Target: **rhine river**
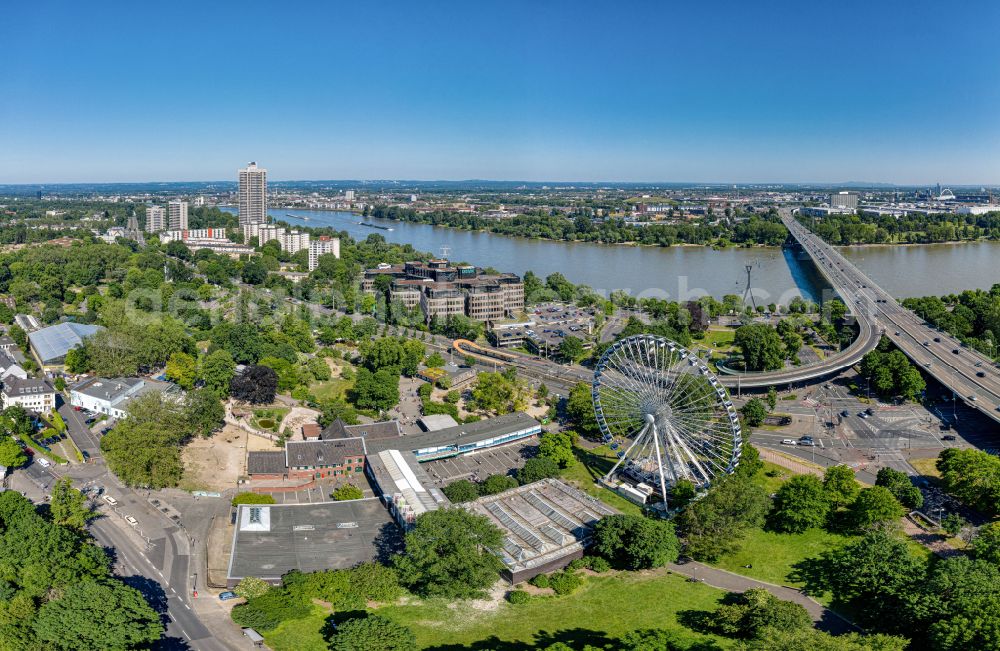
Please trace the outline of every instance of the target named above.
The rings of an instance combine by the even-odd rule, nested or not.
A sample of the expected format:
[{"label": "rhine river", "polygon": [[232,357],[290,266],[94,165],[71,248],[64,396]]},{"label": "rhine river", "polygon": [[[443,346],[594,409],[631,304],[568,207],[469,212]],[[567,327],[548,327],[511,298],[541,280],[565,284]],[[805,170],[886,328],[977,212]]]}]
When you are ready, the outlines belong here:
[{"label": "rhine river", "polygon": [[[707,247],[645,247],[527,239],[405,222],[369,219],[365,221],[394,229],[390,231],[359,226],[360,215],[339,211],[270,209],[271,218],[295,225],[332,227],[360,240],[377,233],[390,242],[411,244],[416,249],[481,266],[521,274],[530,269],[541,277],[561,271],[571,282],[588,285],[603,293],[624,288],[634,295],[684,300],[706,294],[719,298],[730,293],[743,295],[746,285],[745,264],[753,263],[752,286],[757,302],[786,304],[797,294],[816,300],[827,285],[809,260],[798,260],[792,252],[776,248],[732,248],[717,250]],[[975,288],[987,289],[1000,281],[1000,241],[910,246],[845,247],[840,250],[881,286],[898,298],[952,293]]]}]

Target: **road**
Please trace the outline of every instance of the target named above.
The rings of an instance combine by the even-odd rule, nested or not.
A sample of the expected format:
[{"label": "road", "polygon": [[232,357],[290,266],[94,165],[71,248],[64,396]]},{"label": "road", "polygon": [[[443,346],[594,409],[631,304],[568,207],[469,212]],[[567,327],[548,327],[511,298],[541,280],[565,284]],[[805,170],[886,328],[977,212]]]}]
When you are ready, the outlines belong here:
[{"label": "road", "polygon": [[[115,572],[127,583],[140,590],[163,617],[167,632],[156,648],[213,651],[247,648],[248,643],[229,619],[228,612],[205,589],[204,542],[207,538],[207,522],[213,513],[206,513],[190,531],[169,518],[142,494],[125,486],[108,470],[100,453],[99,442],[87,426],[82,415],[64,403],[59,409],[72,440],[91,457],[91,463],[45,468],[34,462],[14,474],[20,488],[37,501],[43,500],[57,479],[64,476],[72,478],[77,488],[100,486],[118,502],[114,507],[102,499],[96,501],[101,516],[91,523],[89,530],[99,544],[113,550]],[[219,501],[211,504],[203,503],[202,511],[224,511],[226,503]],[[125,521],[126,514],[134,517],[139,523],[134,527]],[[200,598],[194,598],[195,589],[201,591]]]},{"label": "road", "polygon": [[782,215],[783,221],[791,233],[813,259],[820,271],[831,281],[860,322],[873,324],[876,330],[881,330],[907,356],[972,408],[1000,423],[1000,373],[991,359],[965,346],[955,338],[933,327],[902,306],[834,248],[812,233],[790,215]]}]

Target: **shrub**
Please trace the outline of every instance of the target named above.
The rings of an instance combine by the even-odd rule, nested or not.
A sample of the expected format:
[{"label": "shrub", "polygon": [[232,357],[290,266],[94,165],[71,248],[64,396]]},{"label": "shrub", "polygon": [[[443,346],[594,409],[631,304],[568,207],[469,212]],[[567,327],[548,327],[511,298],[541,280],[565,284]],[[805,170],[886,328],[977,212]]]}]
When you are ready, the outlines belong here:
[{"label": "shrub", "polygon": [[583,558],[573,559],[566,567],[570,570],[574,570],[572,571],[583,569],[587,567],[587,561]]},{"label": "shrub", "polygon": [[234,622],[241,627],[247,627],[265,631],[274,629],[284,621],[301,618],[309,614],[309,608],[304,600],[281,589],[271,589],[245,604],[237,606],[233,609],[231,616]]},{"label": "shrub", "polygon": [[235,594],[248,600],[251,600],[261,596],[272,588],[270,584],[257,577],[244,577],[233,590]]},{"label": "shrub", "polygon": [[517,480],[523,485],[535,482],[544,479],[558,476],[560,471],[558,463],[550,458],[538,456],[528,459],[524,466],[517,473]]},{"label": "shrub", "polygon": [[408,651],[416,647],[416,639],[414,635],[408,628],[380,615],[368,615],[368,616],[349,620],[340,625],[330,642],[330,651]]},{"label": "shrub", "polygon": [[364,495],[362,490],[353,484],[345,484],[338,487],[331,493],[331,498],[335,501],[344,501],[362,499]]},{"label": "shrub", "polygon": [[250,492],[242,492],[235,495],[231,503],[233,507],[241,504],[276,504],[275,500],[273,496],[269,494]]},{"label": "shrub", "polygon": [[565,571],[554,573],[549,579],[550,586],[557,595],[568,595],[574,591],[582,585],[582,579],[574,572],[570,570],[563,570]]},{"label": "shrub", "polygon": [[512,477],[505,475],[495,474],[487,477],[478,487],[481,495],[493,495],[519,486],[517,480]]},{"label": "shrub", "polygon": [[507,593],[506,598],[509,603],[517,605],[527,603],[531,600],[531,596],[528,592],[521,590],[514,590]]},{"label": "shrub", "polygon": [[458,503],[472,501],[479,497],[479,489],[475,483],[465,479],[459,479],[447,485],[442,489],[445,495],[454,503]]},{"label": "shrub", "polygon": [[530,584],[536,587],[541,588],[550,588],[550,583],[549,576],[546,574],[538,574],[529,581]]},{"label": "shrub", "polygon": [[364,562],[350,570],[352,589],[369,601],[373,601],[385,603],[393,601],[400,596],[402,592],[396,570],[376,562]]},{"label": "shrub", "polygon": [[588,568],[597,573],[603,573],[609,571],[611,568],[610,562],[604,558],[599,556],[588,556],[590,557],[585,557],[588,562]]}]

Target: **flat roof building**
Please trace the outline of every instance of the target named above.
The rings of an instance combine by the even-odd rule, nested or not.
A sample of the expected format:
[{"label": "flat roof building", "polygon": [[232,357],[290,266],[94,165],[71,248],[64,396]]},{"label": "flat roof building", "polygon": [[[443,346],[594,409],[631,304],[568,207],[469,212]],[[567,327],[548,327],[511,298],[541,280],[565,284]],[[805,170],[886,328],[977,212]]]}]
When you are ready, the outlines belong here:
[{"label": "flat roof building", "polygon": [[378,550],[393,547],[398,539],[398,530],[389,514],[377,498],[306,504],[258,505],[241,505],[237,507],[236,523],[227,575],[227,587],[235,587],[243,577],[253,576],[278,585],[282,576],[293,569],[308,572],[350,568],[362,562],[373,560],[378,556]]},{"label": "flat roof building", "polygon": [[590,543],[594,524],[603,517],[618,512],[599,500],[559,480],[545,479],[494,495],[483,497],[462,506],[471,511],[487,517],[504,532],[502,548],[496,552],[505,565],[504,575],[512,584],[529,579],[537,574],[562,568],[574,559],[583,556],[585,547]]},{"label": "flat roof building", "polygon": [[448,506],[450,502],[440,489],[434,487],[431,479],[412,452],[389,449],[369,456],[366,472],[388,510],[399,525],[404,528],[412,526],[419,515]]},{"label": "flat roof building", "polygon": [[155,233],[166,229],[167,222],[165,209],[161,206],[150,205],[146,207],[146,215],[145,230],[149,233]]},{"label": "flat roof building", "polygon": [[257,166],[255,162],[250,162],[247,167],[239,170],[238,185],[239,225],[251,223],[265,223],[267,219],[266,177],[268,171]]},{"label": "flat roof building", "polygon": [[65,322],[37,330],[28,334],[32,354],[41,367],[48,369],[62,366],[68,351],[81,345],[84,338],[94,334],[103,328],[101,326],[75,323],[76,322]]},{"label": "flat roof building", "polygon": [[96,413],[104,414],[116,419],[124,418],[133,399],[151,392],[160,392],[170,396],[180,396],[181,391],[177,385],[167,382],[139,377],[130,377],[108,378],[95,377],[84,380],[70,388],[70,405]]},{"label": "flat roof building", "polygon": [[167,210],[168,216],[168,228],[171,230],[188,230],[188,203],[185,201],[175,200],[168,202]]},{"label": "flat roof building", "polygon": [[463,424],[439,430],[414,434],[399,438],[366,439],[366,443],[369,454],[391,449],[410,450],[420,462],[465,454],[527,438],[541,433],[541,426],[538,421],[521,411],[475,422]]}]

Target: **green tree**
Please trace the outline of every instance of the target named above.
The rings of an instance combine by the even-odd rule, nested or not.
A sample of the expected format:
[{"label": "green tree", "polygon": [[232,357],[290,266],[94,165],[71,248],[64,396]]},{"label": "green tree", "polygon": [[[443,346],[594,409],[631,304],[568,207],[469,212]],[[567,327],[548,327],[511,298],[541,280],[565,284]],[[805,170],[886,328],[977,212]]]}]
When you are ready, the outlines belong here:
[{"label": "green tree", "polygon": [[373,373],[368,369],[363,367],[358,369],[352,394],[355,403],[359,408],[368,409],[386,410],[399,403],[399,375],[391,370],[384,368]]},{"label": "green tree", "polygon": [[812,620],[805,608],[799,604],[779,599],[763,588],[752,588],[741,594],[734,594],[729,601],[718,608],[710,619],[719,633],[731,637],[754,638],[766,630],[771,635],[775,630],[780,631],[806,630],[812,628]]},{"label": "green tree", "polygon": [[77,347],[69,350],[65,357],[64,364],[67,372],[76,374],[86,372],[89,368],[89,361],[85,347]]},{"label": "green tree", "polygon": [[752,398],[743,405],[740,411],[747,425],[751,427],[757,427],[763,424],[767,411],[762,401],[757,398]]},{"label": "green tree", "polygon": [[849,506],[857,498],[860,488],[854,476],[854,472],[849,466],[843,465],[829,466],[825,471],[823,483],[825,491],[833,509]]},{"label": "green tree", "polygon": [[573,386],[566,402],[566,412],[576,431],[587,437],[592,438],[598,435],[598,427],[594,410],[591,386],[587,383],[581,382]]},{"label": "green tree", "polygon": [[230,394],[233,398],[253,404],[268,404],[274,401],[278,385],[278,375],[272,368],[261,365],[254,365],[249,367],[241,374],[234,376],[230,384]]},{"label": "green tree", "polygon": [[769,501],[766,491],[750,476],[734,474],[717,481],[704,497],[689,504],[677,517],[677,524],[687,541],[687,552],[695,559],[712,561],[725,554],[736,551],[750,528],[762,525],[769,506]]},{"label": "green tree", "polygon": [[880,634],[870,635],[861,635],[857,633],[850,633],[835,636],[820,630],[810,628],[785,630],[768,628],[760,631],[756,638],[740,646],[740,651],[905,651],[910,641],[904,638]]},{"label": "green tree", "polygon": [[972,541],[973,550],[977,559],[982,559],[995,564],[1000,565],[1000,523],[995,522],[985,524],[978,529],[975,536]]},{"label": "green tree", "polygon": [[261,596],[272,588],[271,584],[259,578],[250,576],[242,578],[232,592],[245,599],[250,600]]},{"label": "green tree", "polygon": [[801,533],[810,528],[819,527],[824,524],[830,506],[830,502],[821,481],[813,475],[796,475],[782,484],[776,493],[768,520],[770,527],[777,531],[792,533]]},{"label": "green tree", "polygon": [[859,624],[885,630],[906,633],[913,628],[916,614],[912,606],[913,596],[925,580],[927,569],[925,561],[914,554],[905,539],[878,528],[839,548],[822,554],[816,568],[820,581],[816,588],[830,590],[834,599],[851,607]]},{"label": "green tree", "polygon": [[785,349],[784,344],[773,327],[766,324],[753,323],[739,327],[736,331],[733,343],[740,348],[744,361],[745,369],[749,371],[763,371],[781,369],[785,356]]},{"label": "green tree", "polygon": [[895,521],[904,515],[904,510],[891,491],[881,486],[875,486],[870,488],[862,489],[849,508],[849,518],[857,530],[863,530],[880,523]]},{"label": "green tree", "polygon": [[331,494],[331,498],[335,501],[345,501],[361,499],[364,497],[363,491],[357,486],[348,483],[337,487]]},{"label": "green tree", "polygon": [[260,285],[266,280],[268,273],[267,266],[258,258],[253,258],[245,263],[241,271],[241,277],[244,283],[255,285]]},{"label": "green tree", "polygon": [[172,354],[166,364],[166,374],[168,378],[176,383],[184,390],[189,390],[193,387],[197,377],[197,364],[194,357],[183,352],[179,351]]},{"label": "green tree", "polygon": [[0,466],[4,466],[10,469],[17,468],[27,463],[28,458],[24,451],[11,436],[4,435],[0,440]]},{"label": "green tree", "polygon": [[105,649],[111,651],[124,651],[145,647],[159,640],[163,630],[159,616],[147,603],[138,591],[121,583],[84,580],[69,584],[60,598],[48,601],[39,609],[34,624],[35,633],[48,649],[71,651],[82,649]]},{"label": "green tree", "polygon": [[773,385],[768,388],[767,398],[766,399],[769,411],[773,411],[777,404],[777,391]]},{"label": "green tree", "polygon": [[492,495],[500,493],[518,486],[518,482],[515,478],[507,475],[494,474],[487,477],[479,486],[479,492],[483,495]]},{"label": "green tree", "polygon": [[127,417],[118,421],[114,427],[101,441],[101,448],[111,470],[128,486],[148,486],[155,489],[176,486],[183,473],[183,466],[180,455],[181,446],[193,433],[191,422],[182,406],[158,392],[152,392],[140,396],[131,401],[126,410]]},{"label": "green tree", "polygon": [[936,465],[941,474],[941,479],[944,489],[964,503],[988,515],[1000,514],[1000,458],[980,450],[970,449],[949,448],[940,453]]},{"label": "green tree", "polygon": [[876,485],[889,489],[899,502],[909,509],[920,509],[923,504],[923,496],[919,488],[913,485],[908,475],[900,471],[885,466],[878,471]]},{"label": "green tree", "polygon": [[364,617],[352,619],[339,625],[330,643],[330,651],[408,651],[417,648],[416,637],[408,628],[385,617],[370,614]]},{"label": "green tree", "polygon": [[188,392],[185,402],[185,410],[194,434],[204,437],[208,437],[223,427],[224,423],[225,411],[218,396],[212,389],[202,388]]},{"label": "green tree", "polygon": [[524,408],[526,400],[526,392],[516,378],[504,373],[483,372],[478,375],[472,389],[472,398],[477,408],[484,411],[498,414],[516,411]]},{"label": "green tree", "polygon": [[439,368],[445,366],[445,361],[439,352],[434,352],[426,358],[425,365],[429,368]]},{"label": "green tree", "polygon": [[203,357],[201,361],[199,373],[200,377],[205,383],[205,387],[214,391],[222,397],[229,395],[230,384],[235,374],[235,363],[231,354],[227,350],[218,349]]},{"label": "green tree", "polygon": [[447,485],[442,489],[445,495],[454,503],[459,503],[471,501],[476,499],[480,496],[479,489],[475,483],[466,479],[459,479]]},{"label": "green tree", "polygon": [[72,487],[72,481],[68,478],[61,478],[55,484],[52,491],[50,505],[50,511],[53,521],[58,524],[79,530],[83,530],[90,519],[94,518],[97,514],[87,506],[87,499],[85,495]]},{"label": "green tree", "polygon": [[619,567],[634,570],[660,567],[677,560],[680,546],[672,523],[662,520],[654,520],[640,516],[618,514],[604,517],[594,525],[593,542],[593,549]]},{"label": "green tree", "polygon": [[502,533],[486,517],[458,508],[447,508],[424,513],[418,516],[414,526],[405,536],[405,551],[395,561],[401,582],[414,592],[422,596],[439,596],[449,598],[473,598],[479,596],[496,581],[503,564],[491,550],[499,548],[502,542]]},{"label": "green tree", "polygon": [[583,358],[586,354],[583,343],[579,338],[570,335],[563,338],[559,346],[559,356],[564,360],[568,362],[574,363]]},{"label": "green tree", "polygon": [[537,456],[528,459],[522,468],[517,471],[516,476],[518,481],[522,486],[531,483],[547,478],[557,477],[560,473],[559,464],[548,457]]},{"label": "green tree", "polygon": [[573,440],[571,433],[563,432],[544,432],[541,437],[538,447],[538,454],[542,457],[551,459],[557,463],[560,468],[566,468],[575,462],[575,457],[573,451]]}]

